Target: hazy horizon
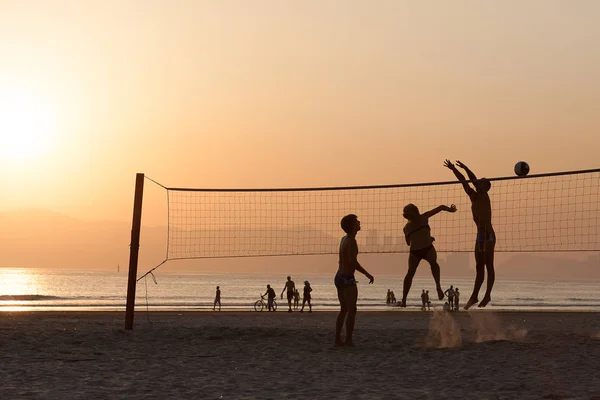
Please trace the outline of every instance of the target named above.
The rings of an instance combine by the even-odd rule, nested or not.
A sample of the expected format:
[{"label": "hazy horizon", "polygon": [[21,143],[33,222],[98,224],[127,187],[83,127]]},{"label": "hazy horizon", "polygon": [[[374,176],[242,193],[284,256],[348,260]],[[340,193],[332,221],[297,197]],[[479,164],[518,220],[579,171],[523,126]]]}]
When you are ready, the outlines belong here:
[{"label": "hazy horizon", "polygon": [[[54,213],[45,214],[37,209],[32,215],[22,212],[12,219],[5,213],[0,213],[0,251],[1,256],[0,267],[13,268],[32,268],[116,271],[118,265],[122,273],[127,273],[129,262],[129,243],[131,222],[80,220]],[[169,260],[158,269],[157,273],[195,273],[276,274],[280,275],[295,274],[304,276],[333,274],[337,268],[337,254],[323,255],[205,258],[182,260]],[[596,252],[571,252],[567,253],[496,253],[497,279],[520,280],[600,280],[600,255]],[[142,226],[138,275],[143,274],[166,259],[167,243],[167,226]],[[403,276],[406,271],[407,253],[366,253],[359,256],[360,260],[372,273],[382,276]],[[474,274],[474,260],[471,252],[439,252],[443,276],[472,278]],[[417,272],[417,277],[430,277],[429,266],[423,261]],[[44,216],[53,220],[53,227],[41,229],[46,226]],[[367,240],[369,230],[359,233],[359,239]]]}]

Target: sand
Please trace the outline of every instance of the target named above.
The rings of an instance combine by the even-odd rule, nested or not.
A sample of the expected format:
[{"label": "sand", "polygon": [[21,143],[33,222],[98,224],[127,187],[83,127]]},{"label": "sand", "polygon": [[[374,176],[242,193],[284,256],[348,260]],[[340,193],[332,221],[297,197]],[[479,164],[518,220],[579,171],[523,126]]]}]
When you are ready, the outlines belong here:
[{"label": "sand", "polygon": [[0,313],[0,398],[5,399],[222,399],[507,399],[600,399],[600,313],[525,312],[497,312],[477,310],[451,314],[402,311],[358,312],[354,348],[333,348],[334,312],[295,313],[213,312],[137,312],[134,331],[124,331],[124,312],[76,312]]}]

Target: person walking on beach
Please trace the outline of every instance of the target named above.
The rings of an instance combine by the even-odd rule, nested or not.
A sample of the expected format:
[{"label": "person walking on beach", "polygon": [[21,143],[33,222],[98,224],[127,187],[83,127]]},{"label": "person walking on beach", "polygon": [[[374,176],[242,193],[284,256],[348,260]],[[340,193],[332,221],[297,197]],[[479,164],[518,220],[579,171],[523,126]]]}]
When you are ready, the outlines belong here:
[{"label": "person walking on beach", "polygon": [[281,299],[283,299],[283,294],[287,289],[287,294],[288,308],[289,306],[288,312],[292,312],[292,302],[294,298],[294,294],[296,289],[295,284],[292,280],[290,276],[287,276],[287,280],[281,293]]},{"label": "person walking on beach", "polygon": [[462,184],[464,189],[471,201],[471,205],[472,215],[477,228],[477,232],[475,245],[476,275],[473,291],[464,308],[466,311],[475,304],[479,302],[478,297],[479,292],[484,280],[485,271],[487,270],[487,288],[484,297],[477,307],[485,307],[491,300],[491,293],[495,280],[494,257],[496,238],[492,223],[492,210],[490,198],[488,193],[491,187],[491,182],[485,178],[477,179],[476,175],[464,164],[460,161],[456,161],[457,166],[464,169],[475,189],[471,188],[468,182],[463,175],[450,160],[446,159],[443,165],[451,170],[457,178]]},{"label": "person walking on beach", "polygon": [[421,296],[422,304],[422,310],[425,311],[426,309],[426,293],[424,289],[423,288]]},{"label": "person walking on beach", "polygon": [[221,291],[219,286],[217,286],[216,289],[216,293],[214,302],[213,307],[213,311],[215,311],[215,308],[218,303],[219,306],[219,311],[221,311],[221,299],[220,301],[221,295]]},{"label": "person walking on beach", "polygon": [[427,309],[430,310],[431,303],[429,295],[429,291],[427,291],[429,290],[425,291],[425,302],[427,306]]},{"label": "person walking on beach", "polygon": [[267,290],[265,294],[264,295],[268,296],[268,311],[275,311],[274,308],[274,304],[273,304],[275,297],[276,299],[276,294],[273,288],[271,288],[270,284],[267,284]]},{"label": "person walking on beach", "polygon": [[415,274],[420,261],[424,259],[430,264],[432,274],[435,282],[438,295],[440,301],[445,297],[441,287],[440,278],[440,267],[437,261],[437,254],[433,243],[435,239],[431,235],[430,227],[428,222],[430,218],[442,211],[445,211],[453,213],[457,210],[454,204],[449,207],[445,205],[441,205],[431,210],[421,214],[416,205],[412,204],[407,204],[403,210],[403,215],[408,221],[403,230],[406,242],[410,248],[408,262],[408,270],[404,280],[403,294],[400,307],[406,307],[406,300]]},{"label": "person walking on beach", "polygon": [[[374,277],[361,266],[357,258],[359,252],[356,237],[361,228],[360,222],[355,214],[348,214],[341,219],[341,227],[346,234],[340,241],[339,254],[339,265],[334,280],[340,305],[340,311],[336,319],[335,346],[353,346],[353,333],[357,308],[357,301],[358,293],[357,284],[355,278],[355,271],[359,271],[369,279],[369,284],[374,283]],[[345,321],[346,328],[346,339],[344,343],[341,338],[341,332]]]},{"label": "person walking on beach", "polygon": [[386,304],[390,304],[391,302],[391,290],[389,289],[387,290],[386,299]]},{"label": "person walking on beach", "polygon": [[452,284],[444,293],[448,298],[448,302],[450,306],[451,310],[455,309],[454,308],[454,298],[455,292]]},{"label": "person walking on beach", "polygon": [[312,312],[311,299],[311,295],[312,289],[310,285],[309,281],[304,281],[305,285],[303,291],[303,300],[302,307],[300,311],[301,312],[303,312],[306,302],[308,302],[309,310],[308,312]]},{"label": "person walking on beach", "polygon": [[460,295],[459,290],[458,288],[455,288],[454,295],[454,308],[457,312],[459,309],[459,299]]}]

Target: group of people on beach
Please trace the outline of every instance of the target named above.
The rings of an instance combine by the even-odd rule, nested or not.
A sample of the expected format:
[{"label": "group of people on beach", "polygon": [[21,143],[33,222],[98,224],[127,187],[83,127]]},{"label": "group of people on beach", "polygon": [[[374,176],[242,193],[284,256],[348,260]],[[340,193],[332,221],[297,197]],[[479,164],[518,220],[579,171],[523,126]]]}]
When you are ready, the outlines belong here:
[{"label": "group of people on beach", "polygon": [[[281,299],[283,299],[283,294],[285,291],[287,295],[288,307],[288,312],[292,312],[292,302],[294,302],[294,308],[297,309],[299,302],[299,292],[296,288],[294,281],[292,280],[290,276],[287,276],[287,280],[282,290],[281,295]],[[301,306],[300,312],[303,312],[306,304],[307,302],[309,307],[309,312],[312,312],[311,297],[312,288],[310,283],[307,279],[304,283],[302,308]]]},{"label": "group of people on beach", "polygon": [[[288,312],[292,313],[292,302],[296,310],[299,306],[299,292],[294,282],[291,278],[291,276],[287,276],[287,280],[285,283],[280,296],[282,300],[284,292],[287,294]],[[309,311],[307,312],[312,312],[311,295],[312,290],[309,280],[304,281],[302,308],[301,306],[300,312],[303,312],[306,304],[308,303]],[[274,301],[276,297],[276,293],[269,283],[267,285],[267,290],[263,296],[267,296],[267,308],[269,312],[275,311],[274,305]]]},{"label": "group of people on beach", "polygon": [[[454,288],[452,284],[444,293],[447,298],[443,306],[443,311],[458,311],[459,307],[459,303],[460,293],[458,288]],[[423,289],[421,295],[422,307],[420,308],[424,311],[428,311],[431,310],[431,303],[429,295],[429,290]]]},{"label": "group of people on beach", "polygon": [[[283,293],[286,292],[287,294],[288,308],[289,306],[288,312],[292,312],[292,301],[294,305],[294,309],[298,309],[299,305],[299,292],[290,276],[287,276],[287,280],[281,293],[281,299],[283,299]],[[308,303],[309,311],[307,312],[312,312],[311,295],[312,290],[309,280],[304,281],[302,308],[301,306],[300,312],[303,312],[306,304]],[[267,285],[267,290],[263,296],[267,296],[267,307],[268,311],[275,311],[273,300],[274,301],[276,297],[276,293],[269,283]],[[215,311],[218,304],[218,310],[221,311],[221,291],[218,285],[216,289],[215,299],[213,305],[213,311]]]},{"label": "group of people on beach", "polygon": [[[467,310],[478,302],[480,307],[484,307],[491,301],[491,294],[495,279],[494,262],[494,253],[496,238],[491,220],[492,214],[491,204],[488,192],[491,187],[491,182],[484,178],[480,179],[463,163],[458,160],[455,164],[446,158],[443,165],[452,171],[463,187],[471,202],[472,215],[477,229],[474,252],[476,263],[476,274],[473,291],[464,308]],[[339,267],[334,279],[340,305],[340,311],[336,320],[334,346],[353,346],[353,333],[357,308],[358,291],[354,275],[357,270],[368,278],[371,285],[375,278],[357,261],[358,249],[356,237],[361,228],[361,224],[356,214],[348,214],[341,219],[341,228],[347,234],[340,240],[339,253]],[[443,300],[448,295],[448,302],[444,305],[449,309],[458,307],[454,289],[450,300],[450,289],[444,292],[441,285],[440,269],[428,219],[443,211],[454,213],[458,210],[455,205],[441,205],[431,210],[421,213],[415,204],[406,204],[403,210],[403,216],[408,221],[403,229],[406,242],[409,247],[408,270],[403,283],[403,293],[400,307],[406,307],[406,300],[417,268],[421,260],[427,261],[430,265],[439,300]],[[488,274],[486,292],[480,303],[478,297],[486,269]],[[342,340],[341,333],[345,322],[346,328],[345,342]],[[424,292],[428,302],[423,301],[424,306],[430,304],[428,292]],[[458,170],[457,165],[467,173],[468,179]]]},{"label": "group of people on beach", "polygon": [[388,289],[387,291],[386,298],[386,304],[392,304],[396,303],[396,298],[394,293],[392,290]]},{"label": "group of people on beach", "polygon": [[454,288],[452,284],[449,289],[448,289],[443,293],[447,296],[447,300],[444,305],[443,310],[446,311],[458,311],[459,307],[460,293],[458,288]]},{"label": "group of people on beach", "polygon": [[[472,215],[477,229],[474,251],[476,263],[476,275],[472,294],[464,307],[465,311],[479,302],[479,307],[485,307],[490,301],[495,278],[494,263],[494,253],[496,238],[491,220],[492,214],[490,198],[488,193],[492,183],[486,178],[479,179],[466,165],[459,161],[455,164],[447,159],[444,163],[445,167],[451,170],[462,185],[471,202]],[[459,309],[459,291],[452,286],[447,291],[442,291],[440,272],[434,241],[429,224],[429,219],[443,211],[453,213],[457,211],[456,205],[441,205],[431,210],[422,213],[415,204],[410,203],[403,208],[403,215],[407,222],[403,230],[406,242],[409,247],[408,270],[404,278],[402,298],[398,305],[404,308],[418,266],[423,259],[429,263],[439,301],[448,298],[444,305],[444,310],[450,311]],[[370,284],[374,283],[374,278],[358,261],[358,248],[356,236],[361,229],[361,223],[356,214],[348,214],[341,219],[340,225],[345,234],[340,241],[338,267],[334,280],[340,307],[336,322],[334,346],[352,346],[357,306],[358,291],[355,276],[356,270],[368,278]],[[289,275],[280,295],[282,300],[284,292],[287,294],[288,312],[293,312],[292,303],[297,310],[299,302],[299,292]],[[312,289],[309,282],[305,280],[301,313],[308,302],[309,312],[312,312],[311,297]],[[269,311],[274,311],[273,302],[276,297],[274,289],[268,284],[266,293]],[[431,303],[429,296],[429,291],[423,290],[421,297],[423,310],[430,309]],[[488,274],[486,292],[481,302],[477,299],[484,280],[485,270]],[[388,304],[396,302],[395,295],[389,289],[385,300]],[[220,288],[217,286],[213,311],[218,304],[220,310]],[[457,165],[467,173],[468,179],[458,170]],[[345,340],[342,340],[342,330],[345,324]]]}]

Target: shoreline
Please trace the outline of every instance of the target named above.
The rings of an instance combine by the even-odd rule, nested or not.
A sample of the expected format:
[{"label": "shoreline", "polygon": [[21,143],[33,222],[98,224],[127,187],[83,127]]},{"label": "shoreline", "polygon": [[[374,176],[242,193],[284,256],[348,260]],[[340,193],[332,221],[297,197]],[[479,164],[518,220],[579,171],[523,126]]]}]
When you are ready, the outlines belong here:
[{"label": "shoreline", "polygon": [[[166,310],[152,310],[148,311],[135,309],[135,313],[178,314],[217,314],[264,315],[292,315],[296,314],[305,315],[311,315],[307,311],[303,312],[295,311],[291,313],[282,310],[274,312],[268,312],[266,311],[258,312],[251,310],[227,310],[217,311],[200,309],[198,310],[189,310],[191,309],[179,310],[172,309]],[[537,314],[535,313],[566,314],[595,313],[600,315],[600,311],[594,310],[575,310],[571,311],[559,310],[545,310],[541,309],[533,310],[525,310],[483,309],[474,309],[470,310],[463,310],[445,313],[451,315],[457,315],[479,313],[500,313],[504,314],[517,313],[526,313]],[[7,313],[24,314],[39,314],[43,315],[68,313],[69,314],[89,314],[96,315],[105,313],[108,314],[125,313],[125,310],[27,310],[5,311],[0,307],[0,315]],[[440,313],[443,311],[433,310],[424,311],[416,309],[380,310],[358,310],[358,314],[396,315],[406,313],[415,314],[420,313],[424,315],[435,313]],[[312,314],[337,314],[339,310],[313,310]]]},{"label": "shoreline", "polygon": [[[56,307],[52,307],[33,309],[20,309],[20,306],[0,306],[0,316],[7,314],[37,314],[41,315],[64,314],[100,315],[103,314],[125,314],[125,309],[112,309],[112,307],[103,307],[103,309],[89,309],[67,308],[63,309]],[[163,309],[152,309],[148,311],[145,309],[135,309],[135,315],[142,314],[187,314],[237,314],[244,315],[248,314],[261,315],[263,314],[276,315],[282,314],[287,315],[291,314],[282,309],[274,312],[234,309],[223,309],[220,311],[213,311],[212,308],[203,308],[195,309],[187,308],[183,309],[169,308]],[[536,308],[537,309],[478,309],[475,307],[471,310],[464,310],[448,312],[449,315],[459,315],[476,313],[519,314],[596,314],[600,315],[600,310],[596,309],[568,309],[570,310]],[[388,310],[358,310],[358,315],[369,314],[387,314],[397,316],[400,314],[417,314],[430,315],[436,312],[442,312],[436,309],[426,311],[416,308],[404,309],[396,308]],[[310,315],[313,314],[338,314],[339,310],[329,310],[314,310],[310,314],[307,310],[302,313],[295,309],[292,314]]]}]

